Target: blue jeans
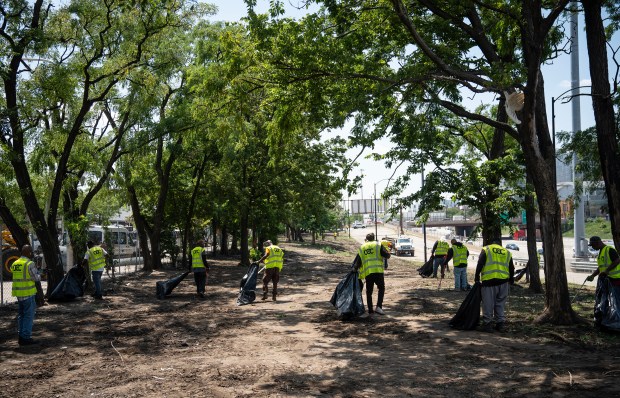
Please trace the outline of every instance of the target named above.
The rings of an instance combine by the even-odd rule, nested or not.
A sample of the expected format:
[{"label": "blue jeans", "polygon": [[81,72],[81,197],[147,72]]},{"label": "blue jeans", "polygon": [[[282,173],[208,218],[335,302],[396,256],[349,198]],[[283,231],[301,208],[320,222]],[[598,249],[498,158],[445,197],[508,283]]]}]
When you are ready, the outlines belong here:
[{"label": "blue jeans", "polygon": [[454,266],[453,269],[454,269],[455,289],[460,289],[464,290],[466,289],[468,285],[467,278],[467,267],[458,267]]},{"label": "blue jeans", "polygon": [[444,256],[439,256],[441,257],[436,257],[434,258],[433,267],[433,277],[437,277],[437,272],[439,267],[441,266],[441,272],[443,273],[444,262],[445,258]]},{"label": "blue jeans", "polygon": [[95,297],[102,297],[102,282],[101,282],[103,271],[91,271],[93,282],[95,289]]},{"label": "blue jeans", "polygon": [[18,330],[18,334],[21,339],[31,339],[32,335],[33,324],[36,307],[35,296],[32,296],[18,302],[18,314],[17,318]]}]

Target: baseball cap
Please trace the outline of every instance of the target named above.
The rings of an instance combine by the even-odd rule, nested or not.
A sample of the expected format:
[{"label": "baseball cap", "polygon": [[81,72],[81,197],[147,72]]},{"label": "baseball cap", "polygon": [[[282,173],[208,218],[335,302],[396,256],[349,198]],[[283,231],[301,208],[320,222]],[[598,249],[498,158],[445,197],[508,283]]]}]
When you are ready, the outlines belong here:
[{"label": "baseball cap", "polygon": [[598,242],[602,242],[601,238],[598,236],[592,236],[589,241],[589,244],[587,245],[591,246],[593,243]]}]

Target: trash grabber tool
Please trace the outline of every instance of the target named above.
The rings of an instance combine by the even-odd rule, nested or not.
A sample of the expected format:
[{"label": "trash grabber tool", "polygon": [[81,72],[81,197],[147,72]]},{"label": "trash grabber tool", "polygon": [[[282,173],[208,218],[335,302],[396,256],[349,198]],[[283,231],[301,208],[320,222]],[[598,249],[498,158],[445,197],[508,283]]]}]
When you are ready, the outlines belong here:
[{"label": "trash grabber tool", "polygon": [[260,273],[264,271],[265,270],[265,266],[264,266],[260,269],[259,269],[258,273]]},{"label": "trash grabber tool", "polygon": [[572,301],[571,302],[572,305],[575,301],[578,295],[585,284],[587,280],[587,278],[586,278],[579,289],[578,288],[577,292],[574,297]]}]

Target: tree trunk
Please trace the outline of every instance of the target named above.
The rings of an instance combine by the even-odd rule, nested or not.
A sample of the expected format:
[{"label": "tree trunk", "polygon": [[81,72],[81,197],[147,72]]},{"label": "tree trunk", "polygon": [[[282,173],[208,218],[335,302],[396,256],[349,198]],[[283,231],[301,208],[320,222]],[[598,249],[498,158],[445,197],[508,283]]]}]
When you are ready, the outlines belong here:
[{"label": "tree trunk", "polygon": [[[529,289],[535,293],[543,293],[540,277],[540,267],[537,254],[536,245],[536,224],[535,215],[536,215],[534,199],[533,195],[528,194],[525,198],[526,224],[527,240],[528,265],[529,281],[530,282]],[[527,180],[528,184],[531,184],[531,179],[528,175]]]},{"label": "tree trunk", "polygon": [[589,57],[590,74],[592,83],[591,95],[596,125],[597,141],[602,173],[604,179],[609,208],[609,215],[614,242],[616,248],[620,248],[620,154],[618,150],[618,134],[613,105],[613,98],[610,93],[608,63],[607,44],[601,11],[603,1],[599,0],[582,1],[584,9],[586,37]]},{"label": "tree trunk", "polygon": [[226,224],[224,224],[221,229],[220,253],[225,256],[229,256],[228,245],[228,233]]},{"label": "tree trunk", "polygon": [[249,266],[250,262],[249,249],[248,244],[249,240],[248,223],[249,225],[248,213],[247,209],[243,209],[241,213],[240,224],[240,241],[241,257],[240,264],[244,266]]},{"label": "tree trunk", "polygon": [[24,229],[20,226],[18,222],[13,215],[11,211],[6,205],[4,198],[0,198],[0,217],[11,233],[12,237],[16,242],[17,246],[20,250],[23,245],[30,244],[30,241],[28,235]]},{"label": "tree trunk", "polygon": [[149,246],[148,233],[147,231],[148,227],[144,217],[141,212],[140,206],[134,187],[130,183],[126,183],[126,187],[128,194],[133,216],[137,231],[141,254],[143,259],[143,271],[149,273],[153,271],[152,255]]},{"label": "tree trunk", "polygon": [[[571,305],[566,274],[563,241],[561,233],[561,215],[555,182],[555,155],[546,120],[544,92],[544,83],[539,68],[541,56],[539,52],[535,62],[530,59],[531,53],[526,56],[530,70],[527,85],[524,91],[525,95],[525,102],[522,114],[522,122],[519,126],[520,142],[525,159],[527,172],[532,178],[537,197],[542,230],[544,247],[546,305],[544,312],[538,317],[537,322],[549,322],[555,324],[572,324],[579,320]],[[541,51],[541,49],[529,48],[528,52]]]}]

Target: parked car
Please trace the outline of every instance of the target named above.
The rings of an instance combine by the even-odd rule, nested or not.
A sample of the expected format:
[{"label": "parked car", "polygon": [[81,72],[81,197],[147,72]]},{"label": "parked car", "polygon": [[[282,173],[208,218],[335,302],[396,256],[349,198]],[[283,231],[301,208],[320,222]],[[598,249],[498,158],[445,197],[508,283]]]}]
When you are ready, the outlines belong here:
[{"label": "parked car", "polygon": [[412,256],[414,256],[414,250],[412,240],[411,238],[403,237],[399,237],[396,241],[394,248],[396,256],[398,256],[402,254],[408,254]]},{"label": "parked car", "polygon": [[361,223],[362,222],[356,221],[353,224],[353,229],[362,228],[366,228],[366,225]]},{"label": "parked car", "polygon": [[514,243],[509,243],[505,246],[507,249],[519,251],[519,246]]}]

